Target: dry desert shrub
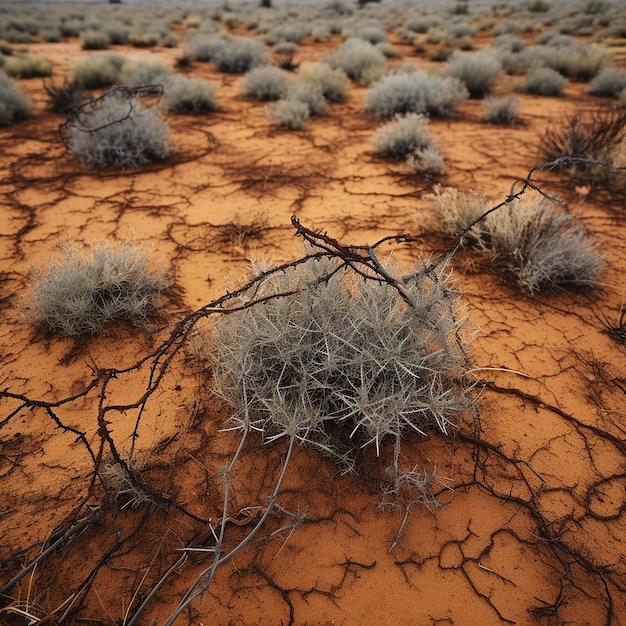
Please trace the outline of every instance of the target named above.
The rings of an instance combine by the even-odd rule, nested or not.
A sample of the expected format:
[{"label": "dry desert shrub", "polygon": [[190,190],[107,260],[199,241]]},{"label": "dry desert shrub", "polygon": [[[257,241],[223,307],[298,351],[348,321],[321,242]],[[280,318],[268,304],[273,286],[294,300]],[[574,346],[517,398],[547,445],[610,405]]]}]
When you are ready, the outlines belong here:
[{"label": "dry desert shrub", "polygon": [[112,86],[118,81],[121,69],[125,62],[125,57],[118,53],[110,52],[92,54],[85,58],[79,60],[75,65],[73,69],[73,82],[79,87],[83,89],[95,89]]},{"label": "dry desert shrub", "polygon": [[215,66],[218,71],[229,73],[244,73],[256,67],[268,64],[270,60],[269,52],[263,42],[259,40],[245,37],[232,37],[217,40],[219,44],[212,52],[211,57],[211,61]]},{"label": "dry desert shrub", "polygon": [[70,116],[65,126],[65,141],[70,152],[88,167],[100,169],[107,168],[128,169],[165,159],[172,151],[168,137],[169,129],[166,123],[150,108],[144,107],[139,100],[138,91],[121,88],[114,88],[100,97],[84,104]]},{"label": "dry desert shrub", "polygon": [[270,120],[279,127],[288,130],[300,130],[308,120],[311,114],[308,103],[294,98],[289,99],[282,99],[267,106],[266,113]]},{"label": "dry desert shrub", "polygon": [[9,76],[15,78],[22,78],[45,77],[50,76],[52,72],[52,64],[50,60],[40,55],[30,54],[12,55],[6,62],[3,67],[4,72]]},{"label": "dry desert shrub", "polygon": [[567,79],[557,71],[548,67],[537,66],[529,70],[525,78],[518,87],[523,91],[537,95],[550,96],[560,96],[568,83]]},{"label": "dry desert shrub", "polygon": [[481,118],[484,122],[493,124],[508,125],[517,123],[520,119],[518,113],[520,106],[520,99],[514,96],[489,96],[483,100],[483,113]]},{"label": "dry desert shrub", "polygon": [[531,295],[540,291],[564,289],[570,290],[597,286],[598,275],[604,264],[603,258],[596,248],[596,244],[573,215],[558,210],[555,204],[542,197],[537,200],[514,199],[483,217],[491,208],[490,199],[480,195],[461,192],[453,188],[436,187],[433,194],[425,196],[429,212],[428,217],[420,219],[429,229],[454,237],[461,236],[461,245],[476,250],[489,258],[492,265],[513,279],[521,290]]},{"label": "dry desert shrub", "polygon": [[346,102],[349,92],[349,80],[346,74],[342,69],[334,68],[325,63],[317,63],[304,65],[299,69],[298,76],[302,82],[314,85],[320,88],[325,99],[330,102]]},{"label": "dry desert shrub", "polygon": [[239,87],[240,95],[246,98],[262,101],[272,101],[277,100],[285,96],[290,82],[289,74],[284,70],[280,68],[272,66],[256,67],[247,72],[242,79]]},{"label": "dry desert shrub", "polygon": [[440,174],[443,169],[443,156],[439,148],[430,136],[428,129],[428,118],[421,114],[412,113],[404,116],[398,116],[377,130],[373,136],[374,150],[378,155],[396,159],[405,159],[412,170],[417,173]]},{"label": "dry desert shrub", "polygon": [[67,336],[94,335],[101,331],[104,325],[112,320],[127,320],[134,326],[145,327],[159,316],[162,295],[170,285],[171,278],[163,271],[154,273],[150,271],[148,255],[127,244],[120,251],[115,251],[107,244],[103,244],[87,256],[81,255],[77,249],[71,247],[66,250],[66,260],[49,262],[47,274],[34,270],[36,283],[32,289],[30,304],[34,314],[33,322],[46,326],[50,331]]},{"label": "dry desert shrub", "polygon": [[285,70],[290,71],[297,69],[298,65],[295,61],[295,56],[298,49],[298,44],[290,41],[279,41],[272,47],[272,51],[276,64],[281,68]]},{"label": "dry desert shrub", "polygon": [[0,127],[9,125],[17,121],[28,118],[30,116],[32,105],[30,100],[3,71],[0,70]]},{"label": "dry desert shrub", "polygon": [[626,69],[614,67],[606,67],[601,69],[591,82],[588,89],[588,93],[592,95],[608,97],[618,97],[621,92],[626,88]]},{"label": "dry desert shrub", "polygon": [[359,38],[354,37],[346,40],[339,48],[337,52],[329,58],[327,62],[331,67],[338,68],[344,71],[349,78],[361,85],[370,85],[382,77],[385,71],[385,57],[382,52],[369,42]]},{"label": "dry desert shrub", "polygon": [[159,59],[151,59],[149,60],[126,60],[121,67],[117,81],[119,83],[130,87],[134,87],[158,84],[163,84],[172,75],[172,69],[163,61]]},{"label": "dry desert shrub", "polygon": [[327,109],[327,103],[322,91],[321,87],[313,83],[302,82],[289,85],[285,99],[305,103],[308,107],[310,116],[320,116],[325,114]]},{"label": "dry desert shrub", "polygon": [[[232,420],[236,428],[259,430],[267,443],[283,438],[310,445],[336,460],[346,470],[358,470],[362,448],[371,447],[389,457],[385,489],[395,493],[408,482],[425,497],[435,476],[415,471],[403,472],[400,467],[402,439],[409,432],[425,435],[432,430],[448,433],[455,416],[474,409],[469,386],[463,381],[468,364],[463,336],[464,320],[459,315],[459,293],[451,287],[444,264],[435,267],[420,262],[413,272],[399,279],[399,289],[381,280],[367,280],[348,269],[339,259],[310,259],[258,283],[244,298],[268,299],[238,312],[227,315],[214,325],[214,388],[234,409]],[[394,453],[383,451],[387,443],[393,444]]]},{"label": "dry desert shrub", "polygon": [[206,113],[218,110],[218,105],[216,99],[217,85],[208,81],[198,78],[190,78],[175,74],[170,76],[165,80],[163,97],[161,98],[160,105],[165,111],[176,113]]},{"label": "dry desert shrub", "polygon": [[444,77],[428,74],[422,71],[388,75],[368,89],[366,97],[366,110],[369,114],[382,118],[388,119],[398,114],[415,113],[421,113],[437,116],[447,116],[452,115],[456,108],[467,99],[469,94],[465,86],[459,79],[452,77]]},{"label": "dry desert shrub", "polygon": [[108,34],[105,32],[93,30],[86,30],[80,34],[80,40],[81,48],[85,50],[101,50],[109,48],[110,40]]},{"label": "dry desert shrub", "polygon": [[482,97],[491,92],[502,72],[502,65],[493,51],[487,50],[471,53],[456,51],[451,56],[445,71],[446,75],[457,78],[462,81],[472,98]]}]

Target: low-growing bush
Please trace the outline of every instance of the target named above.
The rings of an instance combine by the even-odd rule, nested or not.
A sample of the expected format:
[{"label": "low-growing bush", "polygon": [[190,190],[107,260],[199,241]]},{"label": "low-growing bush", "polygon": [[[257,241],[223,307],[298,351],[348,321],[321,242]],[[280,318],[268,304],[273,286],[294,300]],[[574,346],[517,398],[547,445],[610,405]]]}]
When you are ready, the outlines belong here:
[{"label": "low-growing bush", "polygon": [[[447,434],[459,415],[475,410],[471,388],[464,376],[469,367],[464,318],[460,315],[459,292],[451,286],[444,263],[435,268],[419,262],[412,273],[398,278],[400,289],[380,280],[367,280],[344,267],[339,259],[313,259],[261,281],[242,301],[268,298],[265,302],[228,315],[215,324],[213,372],[216,392],[233,407],[232,423],[241,430],[260,430],[266,444],[284,438],[311,446],[334,459],[346,471],[364,472],[362,460],[365,448],[385,458],[386,471],[374,478],[382,481],[383,492],[398,494],[402,485],[412,485],[412,494],[431,499],[429,489],[436,476],[416,470],[413,463],[403,472],[402,444],[409,433],[426,436],[431,430]],[[388,275],[395,275],[395,269],[387,266]],[[293,295],[276,298],[272,297],[285,292]]]},{"label": "low-growing bush", "polygon": [[109,48],[110,40],[107,32],[88,30],[81,33],[80,40],[81,48],[85,50],[101,50]]},{"label": "low-growing bush", "polygon": [[265,45],[259,40],[243,37],[233,37],[226,39],[218,39],[220,45],[215,48],[212,52],[211,61],[215,66],[218,71],[229,73],[244,73],[254,68],[268,64],[270,59],[268,51]]},{"label": "low-growing bush", "polygon": [[298,101],[304,103],[308,106],[310,115],[313,116],[320,116],[326,114],[327,102],[323,95],[322,89],[316,84],[303,82],[292,84],[288,87],[286,98],[287,100]]},{"label": "low-growing bush", "polygon": [[406,159],[410,155],[422,151],[435,145],[430,136],[428,127],[429,121],[427,117],[421,114],[410,113],[403,116],[397,116],[391,121],[376,130],[373,136],[374,152],[381,156],[396,159]]},{"label": "low-growing bush", "polygon": [[215,111],[219,108],[215,98],[218,87],[214,83],[198,78],[189,78],[175,74],[165,79],[164,94],[159,105],[168,112],[181,113],[205,113]]},{"label": "low-growing bush", "polygon": [[[483,218],[464,235],[462,244],[479,252],[489,258],[489,264],[512,278],[521,290],[531,295],[540,291],[565,289],[570,290],[597,286],[599,272],[605,264],[593,241],[571,214],[559,211],[554,203],[542,197],[538,199],[515,199]],[[455,237],[488,211],[492,206],[488,198],[475,194],[466,194],[450,188],[436,188],[434,193],[424,197],[428,204],[428,221],[431,229]]]},{"label": "low-growing bush", "polygon": [[536,67],[529,70],[525,78],[518,87],[524,91],[536,95],[551,96],[560,96],[568,83],[567,79],[557,71],[548,67]]},{"label": "low-growing bush", "polygon": [[310,116],[310,111],[308,103],[295,99],[283,99],[269,105],[266,109],[266,113],[270,120],[279,127],[289,130],[298,130],[302,128]]},{"label": "low-growing bush", "polygon": [[433,176],[438,176],[443,173],[445,162],[444,157],[438,146],[434,145],[430,145],[422,149],[409,154],[406,160],[407,164],[412,171],[419,174],[427,174]]},{"label": "low-growing bush", "polygon": [[520,99],[514,96],[490,96],[483,101],[483,110],[482,121],[493,124],[510,125],[519,121],[519,117],[518,113],[520,106]]},{"label": "low-growing bush", "polygon": [[73,68],[73,81],[80,89],[95,89],[112,86],[117,82],[119,77],[121,68],[125,61],[125,57],[117,53],[98,53],[79,60]]},{"label": "low-growing bush", "polygon": [[153,110],[142,105],[135,90],[115,88],[102,96],[85,104],[68,120],[66,141],[69,151],[88,167],[101,169],[106,168],[129,169],[167,158],[172,151],[168,137],[169,130],[167,125]]},{"label": "low-growing bush", "polygon": [[132,60],[124,62],[121,68],[117,81],[121,84],[132,87],[160,84],[164,84],[172,73],[172,69],[163,61],[159,59],[150,59],[148,60]]},{"label": "low-growing bush", "polygon": [[67,259],[49,263],[47,273],[34,271],[36,283],[32,289],[30,304],[34,314],[33,322],[43,325],[53,332],[67,336],[94,335],[101,331],[105,324],[114,320],[125,320],[135,326],[146,327],[158,317],[161,310],[161,297],[170,285],[171,279],[164,271],[150,272],[148,254],[137,250],[128,244],[118,251],[113,250],[107,243],[93,250],[90,255],[84,256],[75,248],[67,249]]},{"label": "low-growing bush", "polygon": [[495,54],[490,51],[483,51],[467,53],[457,51],[452,54],[445,71],[446,75],[454,77],[462,81],[473,98],[482,97],[490,92],[502,73],[502,66]]},{"label": "low-growing bush", "polygon": [[7,126],[15,122],[29,117],[32,108],[32,104],[30,100],[15,84],[4,72],[0,70],[0,126]]},{"label": "low-growing bush", "polygon": [[247,72],[241,80],[239,88],[240,93],[243,97],[261,101],[268,101],[277,100],[286,95],[289,84],[289,75],[285,70],[272,66],[258,67]]},{"label": "low-growing bush", "polygon": [[318,86],[320,88],[325,99],[330,102],[345,102],[349,94],[349,80],[346,74],[342,69],[334,68],[325,63],[303,65],[299,70],[298,74],[302,82]]},{"label": "low-growing bush", "polygon": [[368,85],[379,79],[385,73],[385,56],[374,45],[362,39],[356,38],[352,38],[345,41],[334,55],[328,59],[328,63],[333,67],[343,70],[350,79],[362,85]]},{"label": "low-growing bush", "polygon": [[626,89],[626,69],[613,67],[606,67],[601,69],[591,82],[588,89],[588,93],[592,95],[608,97],[617,97],[622,90]]},{"label": "low-growing bush", "polygon": [[457,107],[468,98],[468,91],[462,82],[456,78],[431,75],[421,71],[417,71],[406,74],[395,74],[386,76],[377,83],[369,88],[366,97],[366,110],[369,114],[383,118],[390,118],[397,114],[416,113],[425,113],[435,116],[450,116]]},{"label": "low-growing bush", "polygon": [[9,57],[3,67],[4,72],[9,76],[15,78],[19,78],[48,77],[52,72],[52,64],[50,60],[40,55],[27,54],[17,55]]},{"label": "low-growing bush", "polygon": [[224,45],[224,38],[213,35],[198,34],[192,37],[186,45],[184,54],[188,55],[192,60],[202,62],[211,62],[215,53]]}]

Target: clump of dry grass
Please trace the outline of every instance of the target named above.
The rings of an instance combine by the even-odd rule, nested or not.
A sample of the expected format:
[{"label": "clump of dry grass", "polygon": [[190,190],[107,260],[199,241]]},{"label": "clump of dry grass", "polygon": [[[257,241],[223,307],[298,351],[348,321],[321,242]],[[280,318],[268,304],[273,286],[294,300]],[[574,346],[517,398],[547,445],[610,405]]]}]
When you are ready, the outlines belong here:
[{"label": "clump of dry grass", "polygon": [[491,200],[477,194],[466,194],[453,188],[436,187],[434,193],[425,196],[429,213],[427,219],[421,218],[427,229],[456,237],[461,235],[460,244],[477,251],[488,258],[491,265],[512,278],[521,290],[531,295],[546,290],[590,288],[598,284],[598,275],[605,263],[593,240],[573,215],[558,210],[555,204],[542,197],[538,199],[515,199],[484,217],[491,207]]}]

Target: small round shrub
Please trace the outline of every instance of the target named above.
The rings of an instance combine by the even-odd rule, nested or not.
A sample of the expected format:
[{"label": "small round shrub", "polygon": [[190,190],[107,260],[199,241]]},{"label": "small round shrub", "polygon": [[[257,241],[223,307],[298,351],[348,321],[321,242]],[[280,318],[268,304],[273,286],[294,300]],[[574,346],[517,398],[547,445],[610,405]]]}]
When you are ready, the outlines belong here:
[{"label": "small round shrub", "polygon": [[266,109],[266,113],[270,120],[279,127],[289,130],[298,130],[302,128],[310,116],[310,111],[308,103],[293,99],[283,99],[269,105]]},{"label": "small round shrub", "polygon": [[240,83],[240,93],[243,97],[261,101],[267,101],[278,100],[286,94],[289,83],[289,74],[284,70],[280,68],[271,66],[253,68],[245,74]]},{"label": "small round shrub", "polygon": [[493,124],[510,125],[519,121],[519,117],[518,113],[520,105],[520,99],[514,96],[489,96],[483,102],[483,110],[482,121]]},{"label": "small round shrub", "polygon": [[109,48],[110,40],[107,32],[88,30],[81,33],[80,40],[81,48],[85,50],[101,50]]},{"label": "small round shrub", "polygon": [[152,109],[144,107],[132,93],[125,90],[113,89],[101,97],[84,105],[77,114],[71,117],[67,127],[68,135],[67,143],[69,151],[88,167],[101,169],[105,168],[128,169],[165,159],[172,151],[168,138],[169,130],[167,125]]},{"label": "small round shrub", "polygon": [[30,305],[34,313],[34,321],[47,327],[50,331],[68,336],[93,335],[101,331],[106,323],[115,320],[125,320],[136,326],[145,327],[159,316],[161,297],[170,284],[170,277],[164,272],[150,273],[147,253],[138,251],[128,244],[116,252],[107,244],[103,244],[87,256],[81,256],[75,248],[68,249],[66,260],[49,262],[47,273],[34,272],[36,283],[32,289]]},{"label": "small round shrub", "polygon": [[391,121],[376,130],[373,137],[374,150],[377,155],[395,159],[405,159],[412,154],[423,150],[434,145],[429,133],[428,127],[429,121],[427,117],[421,114],[412,113],[402,116],[397,116]]},{"label": "small round shrub", "polygon": [[322,89],[315,83],[296,83],[289,86],[286,97],[287,100],[298,101],[305,103],[308,107],[311,116],[320,116],[326,114],[327,102],[323,95]]},{"label": "small round shrub", "polygon": [[379,79],[385,73],[385,56],[374,45],[360,38],[350,38],[342,44],[336,54],[328,59],[328,63],[333,67],[343,70],[350,79],[362,85],[368,85]]},{"label": "small round shrub", "polygon": [[537,95],[550,96],[560,96],[568,83],[567,79],[555,70],[548,67],[537,67],[529,70],[522,84],[523,91]]},{"label": "small round shrub", "polygon": [[15,84],[3,71],[0,71],[0,126],[7,126],[15,122],[29,117],[32,107],[31,101]]},{"label": "small round shrub", "polygon": [[265,45],[259,40],[243,37],[234,37],[227,39],[222,39],[218,40],[220,45],[212,52],[211,60],[218,71],[229,73],[244,73],[254,68],[267,64],[270,58],[269,53]]},{"label": "small round shrub", "polygon": [[12,56],[7,60],[3,67],[4,72],[10,77],[19,78],[48,77],[52,72],[52,64],[50,60],[40,55],[24,54],[25,55]]},{"label": "small round shrub", "polygon": [[[232,422],[242,430],[257,429],[268,443],[283,438],[313,446],[323,454],[332,457],[346,470],[362,471],[359,461],[365,447],[387,458],[384,491],[395,493],[408,478],[417,492],[426,492],[435,477],[402,470],[402,443],[408,433],[448,432],[455,417],[474,409],[470,387],[463,379],[468,367],[463,318],[459,316],[459,292],[451,287],[444,264],[434,269],[421,262],[409,275],[399,277],[400,291],[384,281],[366,280],[344,267],[338,259],[313,259],[260,281],[241,301],[266,298],[265,302],[225,316],[215,324],[213,372],[216,390],[233,408]],[[291,296],[271,298],[287,291]],[[396,271],[388,266],[387,271],[392,276]]]},{"label": "small round shrub", "polygon": [[224,45],[224,38],[212,35],[198,34],[191,38],[185,47],[185,54],[189,56],[192,60],[200,62],[211,62],[215,53]]},{"label": "small round shrub", "polygon": [[416,113],[426,113],[436,116],[448,116],[452,114],[458,105],[465,101],[469,95],[467,89],[459,79],[452,77],[442,77],[428,74],[422,71],[416,71],[409,73],[388,75],[368,89],[366,96],[366,110],[369,114],[383,118],[390,118],[397,114]]},{"label": "small round shrub", "polygon": [[502,73],[502,66],[496,55],[490,51],[483,51],[468,53],[456,51],[451,56],[446,69],[446,75],[462,80],[472,98],[482,97],[490,92]]},{"label": "small round shrub", "polygon": [[418,174],[427,174],[433,176],[438,176],[443,174],[445,162],[444,157],[439,147],[433,144],[409,154],[406,160],[407,164],[412,171]]},{"label": "small round shrub", "polygon": [[622,90],[626,89],[626,69],[613,67],[606,67],[601,69],[591,82],[587,91],[591,95],[607,97],[617,97]]},{"label": "small round shrub", "polygon": [[189,78],[176,74],[166,78],[164,93],[159,105],[168,112],[181,113],[205,113],[219,110],[215,97],[218,87],[213,83],[197,78]]},{"label": "small round shrub", "polygon": [[117,53],[96,53],[79,60],[73,68],[73,81],[80,89],[97,89],[114,85],[118,80],[121,68],[125,61],[125,57]]},{"label": "small round shrub", "polygon": [[172,73],[172,69],[163,61],[159,59],[151,59],[149,60],[137,60],[125,61],[120,70],[117,82],[124,85],[132,87],[160,84],[163,85]]},{"label": "small round shrub", "polygon": [[317,63],[304,65],[300,68],[298,74],[302,82],[318,86],[320,88],[325,99],[330,102],[345,102],[349,94],[349,80],[346,74],[343,70],[332,67],[325,63]]}]

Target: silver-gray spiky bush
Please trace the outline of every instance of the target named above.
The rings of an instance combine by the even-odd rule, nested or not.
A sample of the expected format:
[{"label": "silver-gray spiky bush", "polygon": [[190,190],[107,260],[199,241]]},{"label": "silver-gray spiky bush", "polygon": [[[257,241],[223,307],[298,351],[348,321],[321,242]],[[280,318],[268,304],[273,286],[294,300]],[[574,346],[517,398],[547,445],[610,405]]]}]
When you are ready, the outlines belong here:
[{"label": "silver-gray spiky bush", "polygon": [[169,139],[169,127],[152,109],[143,106],[132,90],[115,89],[84,105],[69,121],[67,128],[67,145],[70,152],[88,167],[101,169],[106,168],[128,169],[165,159],[172,151]]},{"label": "silver-gray spiky bush", "polygon": [[387,444],[393,444],[394,452],[389,454],[386,491],[397,491],[410,475],[419,489],[426,491],[434,476],[402,471],[401,443],[408,433],[426,434],[432,430],[447,433],[458,415],[474,408],[470,386],[463,380],[468,366],[464,333],[465,319],[460,315],[459,292],[451,286],[445,263],[435,266],[420,262],[411,273],[399,279],[399,289],[385,281],[365,279],[343,266],[339,259],[313,259],[262,279],[241,299],[244,303],[256,298],[264,301],[223,317],[215,324],[213,373],[216,392],[233,407],[232,421],[237,428],[259,430],[267,443],[286,437],[310,445],[339,462],[347,470],[359,470],[358,461],[362,448],[373,446],[379,456]]},{"label": "silver-gray spiky bush", "polygon": [[85,257],[75,248],[68,248],[66,260],[49,262],[47,274],[34,270],[35,283],[32,289],[29,305],[33,313],[33,322],[43,325],[53,332],[68,336],[93,335],[101,331],[106,323],[115,320],[126,320],[136,326],[145,326],[157,317],[161,308],[161,297],[170,285],[171,279],[167,272],[150,272],[148,254],[127,244],[117,252],[106,244],[102,244]]},{"label": "silver-gray spiky bush", "polygon": [[397,114],[416,113],[421,113],[437,116],[447,116],[452,115],[456,108],[469,97],[469,93],[462,81],[455,77],[430,75],[422,71],[388,75],[369,88],[366,95],[366,112],[380,118],[390,118]]},{"label": "silver-gray spiky bush", "polygon": [[0,70],[0,127],[8,125],[15,122],[29,117],[32,109],[32,104],[29,98],[17,87],[15,83]]}]

